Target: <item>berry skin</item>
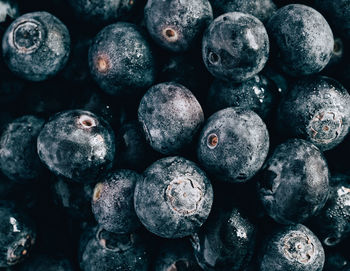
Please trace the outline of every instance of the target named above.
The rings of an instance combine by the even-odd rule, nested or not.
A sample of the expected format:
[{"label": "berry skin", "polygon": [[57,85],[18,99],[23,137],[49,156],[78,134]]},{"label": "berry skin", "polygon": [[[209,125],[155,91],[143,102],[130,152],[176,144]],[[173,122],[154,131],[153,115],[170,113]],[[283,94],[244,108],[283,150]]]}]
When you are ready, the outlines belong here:
[{"label": "berry skin", "polygon": [[110,25],[102,29],[94,39],[90,48],[88,56],[89,60],[90,71],[94,79],[98,84],[102,90],[111,95],[117,95],[121,93],[133,94],[135,90],[148,88],[154,83],[156,74],[154,54],[148,41],[142,30],[139,26],[130,23],[118,22],[118,23]]},{"label": "berry skin", "polygon": [[251,78],[262,70],[266,63],[269,55],[269,39],[265,27],[258,19],[251,15],[238,12],[230,12],[222,15],[216,18],[209,26],[204,34],[202,44],[202,55],[204,63],[211,74],[218,79],[235,82],[242,82]]},{"label": "berry skin", "polygon": [[296,4],[291,4],[279,9],[269,20],[266,27],[268,32],[271,44],[271,56],[278,56],[275,60],[277,64],[283,71],[292,76],[298,76],[314,74],[319,72],[326,66],[330,59],[332,54],[334,43],[332,31],[327,22],[321,14],[312,8],[304,5]]},{"label": "berry skin", "polygon": [[254,251],[257,228],[243,215],[239,209],[235,208],[231,208],[230,210],[218,210],[210,217],[205,225],[196,233],[191,238],[197,260],[202,269],[210,271],[219,270],[236,271],[243,270],[249,263],[252,257]]},{"label": "berry skin", "polygon": [[325,246],[334,246],[336,245],[350,235],[350,230],[348,226],[350,222],[350,190],[349,177],[344,175],[336,174],[332,176],[330,182],[331,186],[329,198],[324,208],[320,212],[317,216],[312,219],[311,223],[313,226],[312,228]]},{"label": "berry skin", "polygon": [[96,184],[93,194],[91,203],[92,205],[92,210],[96,220],[101,227],[108,231],[119,234],[131,233],[137,229],[140,225],[139,220],[135,212],[134,205],[134,192],[136,183],[142,179],[142,176],[131,170],[119,170],[110,174],[103,180]]},{"label": "berry skin", "polygon": [[19,10],[18,4],[16,0],[0,0],[0,34],[1,36],[11,22],[18,17],[20,13]]},{"label": "berry skin", "polygon": [[262,166],[268,153],[269,147],[269,136],[266,126],[259,116],[253,111],[237,107],[231,107],[219,111],[214,114],[208,119],[201,132],[197,148],[197,154],[200,164],[214,177],[219,180],[234,183],[245,182],[254,176]]},{"label": "berry skin", "polygon": [[300,224],[295,224],[297,225],[283,227],[267,239],[261,253],[261,255],[259,271],[317,271],[322,271],[325,259],[324,250],[321,243],[315,235],[306,227]]},{"label": "berry skin", "polygon": [[82,271],[113,271],[117,270],[124,271],[148,271],[148,260],[149,256],[145,247],[144,240],[136,233],[121,235],[108,232],[101,228],[94,234],[88,234],[92,237],[88,240],[82,239],[80,250],[81,252],[80,267]]},{"label": "berry skin", "polygon": [[262,119],[267,120],[269,119],[277,106],[278,93],[277,88],[271,80],[262,75],[256,75],[251,79],[240,84],[218,80],[216,79],[211,86],[207,98],[207,108],[213,113],[228,107],[239,107],[249,109],[257,113]]},{"label": "berry skin", "polygon": [[168,50],[175,52],[185,51],[192,47],[203,32],[213,19],[212,9],[208,0],[198,0],[186,1],[170,0],[164,1],[152,0],[148,0],[144,10],[145,18],[145,22],[148,31],[157,44]]},{"label": "berry skin", "polygon": [[135,209],[138,216],[143,225],[151,232],[159,236],[166,238],[181,238],[192,234],[197,231],[207,218],[211,209],[213,198],[213,192],[211,184],[203,171],[194,163],[179,156],[160,159],[151,165],[144,173],[144,178],[136,184],[134,199]]},{"label": "berry skin", "polygon": [[23,15],[15,20],[8,28],[3,36],[2,45],[4,61],[12,72],[18,76],[31,81],[42,81],[54,76],[64,67],[68,59],[70,51],[70,38],[69,33],[66,27],[59,19],[47,12],[34,12]]},{"label": "berry skin", "polygon": [[202,270],[199,266],[193,254],[193,250],[188,240],[179,239],[181,240],[167,240],[161,245],[159,249],[155,260],[154,267],[152,270],[157,271],[172,271],[170,270],[177,271],[200,271]]},{"label": "berry skin", "polygon": [[92,22],[95,24],[102,24],[114,22],[119,19],[124,18],[132,11],[136,4],[136,2],[141,2],[138,0],[101,0],[97,1],[85,0],[69,0],[68,3],[74,10],[77,15],[79,15],[78,19],[87,22]]},{"label": "berry skin", "polygon": [[76,220],[89,221],[93,221],[93,217],[91,209],[91,200],[93,193],[94,188],[94,184],[88,184],[74,183],[60,176],[58,176],[56,181],[53,185],[52,190],[53,194],[54,202],[57,206],[63,208],[70,217]]},{"label": "berry skin", "polygon": [[253,15],[254,16],[263,22],[266,22],[272,15],[276,10],[276,6],[272,0],[248,0],[250,1],[242,0],[211,0],[212,6],[213,6],[214,14],[218,16],[219,15],[230,12],[240,12]]},{"label": "berry skin", "polygon": [[27,115],[16,119],[7,125],[0,138],[0,169],[8,178],[14,181],[25,181],[37,179],[42,171],[42,165],[37,153],[36,142],[39,134],[44,124],[44,120],[35,116]]},{"label": "berry skin", "polygon": [[115,150],[114,133],[108,123],[94,114],[88,111],[78,110],[71,110],[58,113],[47,122],[38,136],[37,145],[38,153],[41,160],[53,173],[75,181],[84,183],[95,182],[107,171],[111,168],[114,160]]},{"label": "berry skin", "polygon": [[329,192],[329,173],[326,161],[318,148],[312,144],[302,139],[291,139],[279,145],[278,145],[263,167],[258,184],[258,192],[261,200],[266,212],[270,216],[277,222],[283,224],[291,224],[303,222],[308,218],[315,214],[323,208],[327,200]]},{"label": "berry skin", "polygon": [[74,269],[72,264],[67,258],[54,256],[56,257],[43,254],[37,254],[29,256],[31,257],[18,267],[17,271],[73,271],[76,269]]},{"label": "berry skin", "polygon": [[328,77],[320,76],[307,77],[309,78],[300,79],[293,84],[285,96],[280,105],[278,115],[278,123],[282,132],[286,135],[303,138],[311,142],[323,151],[331,149],[343,141],[349,130],[350,124],[350,96],[346,89],[337,81]]},{"label": "berry skin", "polygon": [[34,226],[31,220],[25,214],[15,209],[17,208],[7,202],[0,202],[0,215],[1,219],[0,230],[0,267],[6,267],[15,265],[20,262],[27,257],[32,247],[35,242],[36,236],[36,231]]},{"label": "berry skin", "polygon": [[203,110],[195,97],[188,89],[181,85],[173,82],[167,83],[161,83],[150,88],[143,97],[138,108],[138,120],[142,125],[145,136],[152,148],[161,153],[169,155],[173,154],[177,154],[191,145],[204,120]]}]

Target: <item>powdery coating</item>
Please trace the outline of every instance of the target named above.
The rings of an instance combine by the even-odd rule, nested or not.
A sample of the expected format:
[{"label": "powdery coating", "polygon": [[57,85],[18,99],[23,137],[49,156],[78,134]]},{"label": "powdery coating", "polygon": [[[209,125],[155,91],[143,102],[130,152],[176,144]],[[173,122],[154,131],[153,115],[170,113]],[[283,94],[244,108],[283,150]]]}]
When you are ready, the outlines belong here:
[{"label": "powdery coating", "polygon": [[279,104],[278,123],[281,131],[289,136],[301,137],[311,142],[323,151],[331,149],[340,144],[348,133],[350,124],[350,96],[346,89],[337,81],[328,77],[322,76],[315,76],[304,79],[301,79],[293,84],[291,88],[284,97],[283,101]]},{"label": "powdery coating", "polygon": [[149,89],[143,97],[138,108],[138,119],[142,126],[147,140],[153,149],[163,154],[176,154],[180,152],[191,144],[204,121],[204,117],[202,109],[199,103],[193,94],[188,89],[181,85],[173,82],[169,82],[156,85]]},{"label": "powdery coating", "polygon": [[102,89],[109,94],[116,95],[122,92],[131,94],[136,89],[141,89],[150,87],[153,83],[156,75],[154,55],[142,29],[133,24],[121,22],[107,26],[101,30],[94,39],[89,50],[89,61],[90,71],[94,79]]},{"label": "powdery coating", "polygon": [[8,178],[14,181],[23,181],[36,179],[40,174],[42,170],[42,165],[37,153],[36,142],[39,134],[44,124],[44,120],[34,116],[27,115],[17,119],[7,125],[0,138],[0,169]]},{"label": "powdery coating", "polygon": [[336,0],[338,1],[330,0],[315,0],[315,6],[327,19],[330,23],[333,29],[345,38],[350,39],[350,0]]},{"label": "powdery coating", "polygon": [[74,181],[87,183],[90,182],[96,182],[101,177],[111,168],[114,160],[115,150],[114,133],[108,123],[94,114],[88,111],[76,110],[69,110],[57,114],[48,122],[44,126],[38,137],[37,146],[39,157],[54,174],[61,175]]},{"label": "powdery coating", "polygon": [[321,211],[320,214],[315,217],[312,222],[313,228],[318,237],[321,239],[322,243],[328,246],[334,246],[349,236],[350,232],[349,226],[350,220],[350,192],[349,177],[339,174],[332,177],[330,183],[331,183],[330,196],[325,206]]},{"label": "powdery coating", "polygon": [[264,166],[258,185],[259,196],[266,211],[276,222],[283,224],[290,224],[299,223],[304,221],[322,209],[327,200],[329,192],[329,172],[326,161],[319,149],[311,143],[301,139],[291,139],[280,145],[275,149],[273,153]]},{"label": "powdery coating", "polygon": [[[244,182],[253,177],[262,166],[268,153],[269,147],[269,138],[268,131],[265,124],[257,114],[250,110],[239,108],[230,107],[219,111],[212,115],[207,121],[201,133],[197,149],[197,155],[201,165],[211,174],[221,181],[234,182]],[[217,136],[217,144],[213,145],[209,140],[213,134]]]},{"label": "powdery coating", "polygon": [[144,10],[145,18],[145,23],[150,34],[157,44],[173,52],[185,51],[192,47],[203,32],[213,19],[212,9],[208,0],[194,0],[190,1],[182,0],[170,0],[164,1],[152,0],[148,0]]},{"label": "powdery coating", "polygon": [[324,249],[323,249],[322,245],[316,236],[306,227],[300,224],[297,224],[292,226],[284,227],[276,232],[266,241],[264,246],[260,253],[261,253],[261,257],[259,265],[259,271],[270,271],[272,270],[279,271],[293,270],[294,271],[322,271],[325,259]]},{"label": "powdery coating", "polygon": [[250,14],[254,16],[263,22],[267,21],[272,15],[276,11],[276,6],[272,0],[248,0],[250,1],[244,0],[211,0],[215,15],[220,15],[224,13],[233,12],[240,12]]},{"label": "powdery coating", "polygon": [[30,255],[30,256],[26,262],[19,266],[18,271],[74,271],[74,269],[72,263],[67,258],[55,257],[50,256],[42,254],[36,254],[34,255]]},{"label": "powdery coating", "polygon": [[134,192],[136,183],[143,177],[136,172],[129,170],[119,170],[110,174],[103,180],[95,186],[94,194],[91,201],[93,213],[98,224],[106,230],[112,232],[120,234],[133,232],[141,225],[135,212],[134,205]]},{"label": "powdery coating", "polygon": [[24,213],[18,212],[14,206],[4,202],[0,202],[0,214],[1,218],[0,229],[0,267],[8,267],[16,264],[20,262],[26,258],[35,242],[36,236],[36,231],[32,221],[27,217]]},{"label": "powdery coating", "polygon": [[193,250],[188,240],[180,239],[182,240],[168,240],[157,250],[157,254],[154,265],[154,271],[179,271],[177,270],[186,271],[199,271],[203,270],[199,267],[193,254]]},{"label": "powdery coating", "polygon": [[[150,166],[144,173],[144,178],[136,184],[134,199],[135,209],[138,216],[143,225],[151,232],[162,237],[169,238],[180,238],[192,234],[197,231],[207,218],[211,209],[213,198],[213,192],[211,184],[203,171],[194,163],[181,157],[169,157],[157,161]],[[177,186],[173,183],[182,184],[182,186]]]},{"label": "powdery coating", "polygon": [[126,271],[148,271],[148,262],[149,256],[146,251],[144,241],[136,233],[124,235],[118,235],[99,229],[95,235],[92,235],[91,239],[82,243],[83,247],[79,247],[82,253],[80,261],[80,268],[84,271],[113,271],[117,270]]},{"label": "powdery coating", "polygon": [[66,211],[69,215],[71,217],[75,219],[89,220],[93,220],[91,209],[91,199],[93,194],[94,184],[86,184],[74,183],[59,176],[53,186],[53,197],[55,204]]},{"label": "powdery coating", "polygon": [[269,39],[265,27],[258,19],[251,15],[237,12],[230,12],[222,15],[216,18],[210,25],[203,36],[202,47],[202,54],[203,60],[207,68],[212,75],[220,79],[228,81],[241,82],[249,79],[262,70],[266,63],[269,55]]},{"label": "powdery coating", "polygon": [[267,29],[271,43],[271,54],[275,57],[278,64],[283,71],[293,76],[299,76],[313,74],[320,72],[326,66],[330,59],[333,51],[334,41],[332,31],[324,17],[317,11],[310,7],[298,4],[291,4],[280,9],[272,16],[267,25]]},{"label": "powdery coating", "polygon": [[249,109],[257,113],[262,119],[267,120],[277,106],[278,96],[278,91],[276,85],[268,78],[262,75],[256,75],[251,79],[239,84],[215,79],[210,88],[207,98],[207,108],[213,113],[228,107],[239,107]]},{"label": "powdery coating", "polygon": [[11,18],[12,19],[17,18],[19,15],[19,11],[17,2],[13,0],[2,0],[0,3],[0,30],[2,27],[1,23],[5,23],[8,18],[7,17]]},{"label": "powdery coating", "polygon": [[203,270],[213,271],[216,270],[221,270],[234,271],[245,270],[251,260],[255,248],[257,228],[236,208],[232,208],[228,211],[218,210],[198,232],[192,236],[192,243],[197,261]]},{"label": "powdery coating", "polygon": [[79,19],[83,19],[83,20],[92,22],[103,23],[114,22],[122,17],[128,15],[139,0],[69,0],[68,2],[75,11],[79,16]]},{"label": "powdery coating", "polygon": [[12,72],[21,77],[27,80],[36,81],[42,81],[54,76],[64,67],[68,59],[70,50],[70,38],[68,30],[64,24],[59,19],[47,12],[34,12],[25,14],[14,21],[8,28],[3,37],[2,43],[3,55],[4,61]]}]

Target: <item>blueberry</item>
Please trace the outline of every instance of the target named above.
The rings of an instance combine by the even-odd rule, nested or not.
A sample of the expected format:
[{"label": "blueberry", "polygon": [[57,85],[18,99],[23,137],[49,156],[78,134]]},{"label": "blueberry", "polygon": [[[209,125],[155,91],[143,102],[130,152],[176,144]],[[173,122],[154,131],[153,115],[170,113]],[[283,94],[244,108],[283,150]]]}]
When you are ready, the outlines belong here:
[{"label": "blueberry", "polygon": [[210,217],[205,225],[196,233],[192,237],[192,243],[195,251],[195,255],[199,264],[203,270],[221,270],[234,271],[245,270],[244,268],[248,265],[253,255],[256,239],[257,227],[238,209],[234,207],[228,210],[218,210]]},{"label": "blueberry", "polygon": [[20,14],[18,4],[16,0],[0,0],[0,30],[1,36],[5,30],[11,22],[17,18]]},{"label": "blueberry", "polygon": [[326,161],[318,148],[312,144],[302,139],[291,139],[279,145],[278,145],[263,167],[258,183],[258,192],[263,205],[267,213],[277,222],[283,224],[292,224],[302,222],[322,209],[327,200],[329,192],[329,173]]},{"label": "blueberry", "polygon": [[166,1],[148,0],[144,10],[145,18],[145,23],[150,34],[157,44],[168,50],[176,52],[185,51],[192,47],[203,32],[213,19],[212,9],[209,0],[198,0],[186,1],[170,0]]},{"label": "blueberry", "polygon": [[350,264],[348,259],[338,252],[328,252],[327,250],[324,267],[323,271],[350,271]]},{"label": "blueberry", "polygon": [[119,150],[116,159],[116,166],[119,168],[125,168],[132,169],[138,171],[143,171],[151,164],[156,161],[159,156],[150,146],[146,141],[143,132],[141,125],[136,121],[134,121],[125,123],[120,129],[116,141],[117,149]]},{"label": "blueberry", "polygon": [[239,84],[231,82],[222,81],[216,79],[211,86],[207,98],[207,108],[213,113],[228,107],[239,107],[249,109],[257,113],[262,119],[267,120],[270,118],[274,110],[277,106],[278,92],[276,85],[268,78],[262,75],[256,75],[251,79]]},{"label": "blueberry", "polygon": [[192,143],[204,120],[203,110],[195,97],[188,89],[181,85],[173,82],[168,82],[156,85],[150,88],[141,100],[138,110],[138,119],[142,126],[147,140],[153,149],[163,154],[177,154],[187,147]]},{"label": "blueberry", "polygon": [[18,263],[28,256],[29,252],[34,244],[36,237],[36,231],[32,221],[29,217],[20,211],[16,209],[14,205],[7,202],[0,202],[0,215],[1,219],[0,234],[0,267],[6,267],[14,265]]},{"label": "blueberry", "polygon": [[327,64],[331,58],[334,42],[332,31],[327,22],[321,14],[312,8],[304,5],[296,4],[291,4],[279,9],[270,19],[267,24],[267,29],[271,43],[271,55],[276,56],[276,63],[283,71],[293,76],[298,76],[314,74],[320,72]]},{"label": "blueberry", "polygon": [[155,56],[149,43],[141,28],[134,24],[121,22],[107,26],[101,30],[94,39],[89,50],[89,59],[90,71],[93,77],[100,87],[108,94],[115,95],[122,93],[132,94],[137,89],[142,89],[150,87],[154,82],[156,73],[155,68]]},{"label": "blueberry", "polygon": [[269,54],[269,39],[265,27],[258,19],[251,15],[238,12],[230,12],[222,15],[216,18],[210,25],[203,36],[202,47],[202,54],[204,63],[211,74],[219,79],[236,82],[241,82],[251,78],[262,70],[267,61]]},{"label": "blueberry", "polygon": [[315,0],[314,6],[325,16],[330,23],[333,29],[335,30],[345,38],[349,40],[350,38],[350,0],[339,0],[335,1],[329,0]]},{"label": "blueberry", "polygon": [[151,232],[162,237],[169,238],[179,238],[187,236],[194,233],[204,222],[207,218],[211,209],[213,198],[213,192],[211,184],[205,173],[194,163],[179,156],[160,159],[151,165],[144,173],[144,178],[140,181],[136,183],[134,199],[136,213],[144,226]]},{"label": "blueberry", "polygon": [[42,165],[37,153],[36,142],[39,134],[44,124],[44,120],[35,116],[27,115],[16,119],[7,125],[0,138],[0,169],[8,178],[14,181],[24,181],[36,179],[38,178],[42,170]]},{"label": "blueberry", "polygon": [[268,238],[264,245],[264,247],[261,251],[261,257],[259,271],[270,271],[272,270],[277,271],[322,271],[325,259],[324,250],[321,243],[315,235],[306,227],[300,224],[295,224],[297,225],[283,227]]},{"label": "blueberry", "polygon": [[102,229],[99,229],[96,234],[89,241],[80,243],[84,246],[80,248],[82,252],[80,264],[81,271],[113,271],[117,270],[124,271],[144,271],[148,270],[148,255],[145,246],[144,241],[141,236],[135,233],[130,234],[120,235],[108,232]]},{"label": "blueberry", "polygon": [[37,146],[39,156],[43,163],[54,173],[75,181],[87,183],[96,181],[103,176],[106,171],[111,168],[114,160],[115,150],[114,134],[108,123],[101,118],[88,111],[76,110],[72,110],[59,113],[52,117],[50,121],[46,123],[38,137]]},{"label": "blueberry", "polygon": [[93,194],[94,184],[88,184],[74,183],[62,177],[57,177],[57,179],[52,186],[52,188],[54,203],[59,207],[63,208],[70,217],[76,220],[88,221],[92,221],[93,219],[91,208],[91,199]]},{"label": "blueberry", "polygon": [[38,254],[33,255],[30,256],[29,259],[19,266],[21,267],[15,270],[21,271],[73,271],[75,270],[70,260],[64,257],[55,256],[51,256],[44,254]]},{"label": "blueberry", "polygon": [[127,17],[131,12],[136,5],[139,0],[101,0],[97,1],[85,0],[68,0],[69,5],[73,8],[75,12],[78,16],[78,19],[86,22],[90,22],[96,24],[103,24],[116,21],[119,19]]},{"label": "blueberry", "polygon": [[184,240],[180,239],[181,240],[167,240],[159,249],[156,256],[153,271],[170,271],[172,270],[177,271],[200,271],[202,270],[198,265],[194,256],[192,248],[188,240]]},{"label": "blueberry", "polygon": [[348,176],[339,174],[332,175],[330,182],[331,186],[329,198],[325,206],[317,216],[312,219],[312,228],[325,246],[334,246],[336,245],[350,235],[350,230],[348,226],[350,222],[350,186],[349,182],[350,180]]},{"label": "blueberry", "polygon": [[240,12],[253,15],[254,16],[263,22],[266,22],[272,15],[276,11],[276,6],[272,0],[252,0],[248,1],[244,0],[211,0],[212,6],[213,6],[214,14],[218,16],[219,15],[230,12]]},{"label": "blueberry", "polygon": [[67,62],[70,50],[70,38],[69,33],[66,27],[59,19],[47,12],[34,12],[23,15],[15,20],[9,27],[4,34],[2,42],[3,56],[5,62],[11,71],[15,74],[25,79],[32,81],[42,81],[54,76],[62,69]]},{"label": "blueberry", "polygon": [[324,76],[314,76],[301,79],[293,83],[290,90],[288,91],[280,105],[278,114],[278,123],[283,133],[289,136],[303,138],[310,141],[322,150],[328,150],[333,148],[341,142],[348,133],[350,125],[350,96],[346,89],[341,84],[335,80]]},{"label": "blueberry", "polygon": [[109,174],[107,177],[95,185],[91,203],[92,205],[92,210],[96,220],[99,224],[102,227],[106,230],[114,233],[121,234],[130,233],[136,230],[140,225],[140,223],[134,209],[134,192],[136,183],[140,181],[142,176],[131,170],[118,170]]},{"label": "blueberry", "polygon": [[212,115],[207,121],[200,135],[197,150],[197,155],[201,165],[211,174],[221,181],[232,182],[244,182],[253,177],[262,166],[268,153],[269,147],[269,135],[265,124],[257,114],[250,110],[237,107],[231,107],[219,111]]}]

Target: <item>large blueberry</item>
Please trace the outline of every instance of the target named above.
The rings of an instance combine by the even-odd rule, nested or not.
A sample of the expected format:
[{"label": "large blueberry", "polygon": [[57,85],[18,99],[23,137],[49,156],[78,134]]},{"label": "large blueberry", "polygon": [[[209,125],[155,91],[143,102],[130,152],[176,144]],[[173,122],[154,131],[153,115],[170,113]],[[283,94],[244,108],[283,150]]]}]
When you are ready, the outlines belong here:
[{"label": "large blueberry", "polygon": [[2,43],[3,57],[5,62],[11,71],[22,78],[33,81],[42,81],[54,76],[62,69],[67,62],[70,50],[70,36],[66,27],[59,19],[47,12],[34,12],[23,15],[15,20],[7,29],[3,37]]},{"label": "large blueberry", "polygon": [[144,173],[144,178],[136,184],[134,199],[136,212],[143,225],[151,232],[162,237],[169,238],[179,238],[187,236],[197,231],[207,218],[211,209],[213,198],[213,190],[210,182],[205,173],[194,163],[179,156],[161,159],[152,164]]},{"label": "large blueberry", "polygon": [[216,18],[210,25],[203,36],[202,47],[202,54],[204,63],[211,74],[219,79],[236,82],[241,82],[251,78],[262,70],[266,63],[269,55],[269,38],[265,28],[261,21],[251,15],[238,12],[230,12],[222,15]]},{"label": "large blueberry", "polygon": [[132,94],[135,89],[141,89],[150,87],[153,83],[155,79],[155,63],[154,54],[143,30],[138,26],[130,23],[118,22],[102,29],[94,39],[89,50],[89,61],[90,71],[93,77],[100,87],[108,94],[115,95],[122,93],[127,93]]},{"label": "large blueberry", "polygon": [[260,117],[254,112],[247,109],[236,107],[230,107],[219,111],[212,115],[207,121],[200,135],[197,150],[197,154],[200,164],[211,174],[220,180],[230,182],[244,182],[253,177],[262,166],[268,153],[269,147],[269,135],[266,126]]},{"label": "large blueberry", "polygon": [[47,122],[38,136],[37,147],[39,156],[43,163],[54,173],[79,182],[96,182],[101,177],[111,168],[114,160],[115,150],[115,142],[114,133],[109,124],[99,117],[89,111],[75,110],[71,110],[58,113]]},{"label": "large blueberry", "polygon": [[194,46],[197,40],[213,19],[212,9],[209,0],[198,0],[186,1],[170,0],[164,1],[152,0],[148,0],[144,10],[145,16],[145,23],[150,34],[155,41],[161,46],[171,51],[185,51]]},{"label": "large blueberry", "polygon": [[322,271],[325,259],[325,254],[321,243],[316,236],[306,227],[300,224],[283,227],[270,236],[265,242],[260,252],[261,256],[260,255],[259,271],[317,271]]},{"label": "large blueberry", "polygon": [[333,51],[334,41],[332,31],[324,17],[318,12],[312,8],[304,5],[296,4],[291,4],[279,9],[268,21],[267,28],[271,44],[271,55],[276,57],[276,62],[283,71],[293,76],[299,76],[313,74],[320,72],[326,66],[330,59]]},{"label": "large blueberry", "polygon": [[92,205],[92,210],[96,220],[105,230],[119,234],[129,233],[134,231],[141,225],[135,212],[134,205],[134,192],[136,183],[141,180],[142,176],[131,170],[127,170],[118,170],[110,174],[103,180],[96,184],[93,194],[91,203]]},{"label": "large blueberry", "polygon": [[188,89],[181,85],[173,82],[169,82],[156,85],[149,89],[143,97],[138,108],[138,119],[141,123],[147,140],[155,150],[164,154],[177,154],[187,147],[192,143],[204,120],[203,112],[201,106],[193,94]]},{"label": "large blueberry", "polygon": [[263,205],[267,213],[276,221],[283,224],[292,224],[302,222],[319,211],[323,208],[327,200],[329,192],[329,172],[326,161],[318,148],[312,144],[302,139],[291,139],[279,145],[278,145],[264,166],[258,181],[258,192]]}]

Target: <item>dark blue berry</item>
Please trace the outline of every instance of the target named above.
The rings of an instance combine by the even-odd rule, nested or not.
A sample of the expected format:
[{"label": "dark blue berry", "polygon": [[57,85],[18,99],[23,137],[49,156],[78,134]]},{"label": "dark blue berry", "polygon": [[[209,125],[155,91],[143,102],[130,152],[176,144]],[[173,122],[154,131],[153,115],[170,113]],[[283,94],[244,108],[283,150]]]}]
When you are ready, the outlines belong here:
[{"label": "dark blue berry", "polygon": [[262,166],[268,153],[269,147],[269,135],[266,126],[259,116],[254,112],[247,109],[236,107],[231,107],[219,111],[212,115],[207,121],[200,135],[197,150],[197,154],[200,164],[211,174],[217,179],[228,182],[244,182],[253,177]]},{"label": "dark blue berry", "polygon": [[211,184],[205,173],[194,163],[181,157],[169,157],[157,161],[144,171],[144,178],[136,184],[134,199],[136,212],[143,225],[151,232],[162,237],[169,238],[181,238],[192,234],[197,231],[207,218],[211,209],[213,198],[213,192]]},{"label": "dark blue berry", "polygon": [[39,156],[43,163],[54,173],[75,181],[84,183],[95,182],[101,177],[111,168],[114,160],[115,150],[115,142],[114,133],[108,123],[101,118],[88,111],[76,110],[71,110],[58,113],[47,122],[38,136],[37,147]]},{"label": "dark blue berry", "polygon": [[213,18],[212,10],[209,0],[203,0],[182,1],[174,0],[162,1],[154,0],[148,0],[144,10],[145,18],[145,22],[148,31],[156,43],[168,50],[178,52],[187,50],[195,45],[198,38],[201,37],[202,33],[211,22]]},{"label": "dark blue berry", "polygon": [[278,145],[263,167],[258,183],[258,192],[263,205],[266,211],[276,222],[284,224],[292,224],[302,222],[314,215],[323,208],[327,200],[329,192],[329,172],[326,161],[318,148],[312,144],[302,139],[291,139],[279,145]]},{"label": "dark blue berry", "polygon": [[119,234],[131,233],[137,229],[140,225],[140,223],[134,209],[134,192],[136,183],[142,179],[142,176],[131,170],[125,170],[121,169],[109,174],[106,178],[97,183],[94,190],[91,203],[92,205],[92,210],[96,220],[102,228],[108,231]]},{"label": "dark blue berry", "polygon": [[139,26],[129,23],[120,22],[107,26],[101,30],[94,39],[89,50],[89,59],[90,71],[93,77],[100,87],[107,93],[113,95],[124,93],[133,94],[138,89],[142,89],[150,87],[155,80],[156,71],[155,70],[155,60],[152,48],[142,30]]},{"label": "dark blue berry", "polygon": [[181,85],[173,82],[169,82],[156,85],[150,88],[143,97],[138,108],[138,119],[142,126],[147,140],[153,149],[163,154],[177,154],[192,144],[194,139],[204,120],[203,112],[199,103],[193,94],[188,89]]},{"label": "dark blue berry", "polygon": [[3,37],[2,43],[3,55],[4,61],[12,72],[25,79],[33,81],[42,81],[54,76],[62,69],[67,62],[70,50],[70,38],[69,33],[65,25],[59,19],[47,12],[34,12],[23,15],[14,21],[9,27]]},{"label": "dark blue berry", "polygon": [[7,125],[2,134],[0,140],[0,169],[8,178],[14,181],[24,181],[37,179],[42,171],[42,165],[37,153],[36,142],[39,134],[44,124],[44,120],[34,116],[29,115],[16,119]]},{"label": "dark blue berry", "polygon": [[212,22],[204,34],[202,44],[202,54],[204,63],[211,74],[216,77],[223,80],[237,82],[241,82],[251,78],[262,70],[266,63],[269,55],[269,39],[265,27],[258,19],[251,15],[238,12],[232,12],[221,15]]},{"label": "dark blue berry", "polygon": [[271,56],[275,57],[277,65],[285,72],[293,76],[299,76],[313,74],[320,72],[326,66],[330,59],[333,51],[334,41],[332,31],[327,22],[321,14],[312,8],[304,5],[296,4],[291,4],[279,9],[270,19],[267,24],[267,29],[271,44]]}]

